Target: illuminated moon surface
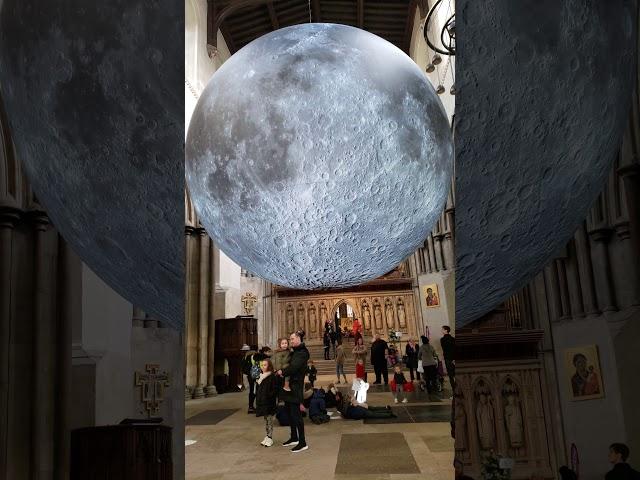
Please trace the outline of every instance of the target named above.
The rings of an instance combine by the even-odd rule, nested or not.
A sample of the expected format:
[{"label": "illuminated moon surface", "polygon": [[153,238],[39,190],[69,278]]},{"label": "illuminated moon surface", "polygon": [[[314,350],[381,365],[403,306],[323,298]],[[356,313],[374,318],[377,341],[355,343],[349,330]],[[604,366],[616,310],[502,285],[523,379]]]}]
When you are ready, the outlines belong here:
[{"label": "illuminated moon surface", "polygon": [[277,284],[297,288],[337,287],[359,284],[390,271],[422,244],[444,206],[452,172],[452,139],[444,109],[424,73],[399,49],[377,36],[352,27],[329,24],[307,24],[277,30],[254,41],[232,56],[213,76],[199,100],[190,123],[186,149],[186,173],[192,200],[207,231],[226,254],[246,269]]},{"label": "illuminated moon surface", "polygon": [[635,62],[635,14],[630,1],[616,0],[597,2],[582,0],[498,0],[491,2],[464,0],[457,2],[458,20],[456,122],[456,325],[460,327],[476,319],[501,303],[532,279],[569,240],[603,188],[619,146],[628,115]]},{"label": "illuminated moon surface", "polygon": [[3,0],[0,12],[0,83],[17,152],[33,189],[54,225],[84,262],[124,298],[179,329],[183,323],[184,269],[184,126],[183,68],[184,45],[183,6],[177,2],[150,0],[116,0],[105,2],[78,0]]}]

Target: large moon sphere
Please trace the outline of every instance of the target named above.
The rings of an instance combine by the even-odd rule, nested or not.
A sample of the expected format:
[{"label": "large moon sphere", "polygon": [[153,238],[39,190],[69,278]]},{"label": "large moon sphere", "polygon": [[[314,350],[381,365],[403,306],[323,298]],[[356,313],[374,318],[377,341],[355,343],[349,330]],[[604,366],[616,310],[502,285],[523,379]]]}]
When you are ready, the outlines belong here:
[{"label": "large moon sphere", "polygon": [[425,75],[409,57],[387,41],[357,28],[332,24],[307,24],[278,30],[254,41],[233,55],[213,76],[199,100],[189,126],[186,149],[186,174],[192,200],[206,229],[225,253],[245,268],[277,284],[304,289],[355,285],[386,273],[422,245],[444,205],[452,173],[452,138],[444,109]]},{"label": "large moon sphere", "polygon": [[620,146],[622,134],[628,118],[636,61],[635,48],[635,2],[620,0],[602,2],[585,0],[495,0],[490,2],[458,1],[456,60],[458,91],[456,98],[456,324],[460,327],[488,312],[530,281],[564,246],[584,219],[604,185]]},{"label": "large moon sphere", "polygon": [[37,197],[58,230],[84,262],[123,297],[176,328],[182,328],[184,313],[184,106],[183,91],[184,25],[175,19],[183,18],[184,10],[178,2],[163,0],[111,0],[107,2],[79,0],[4,0],[0,5],[0,84],[17,153]]}]

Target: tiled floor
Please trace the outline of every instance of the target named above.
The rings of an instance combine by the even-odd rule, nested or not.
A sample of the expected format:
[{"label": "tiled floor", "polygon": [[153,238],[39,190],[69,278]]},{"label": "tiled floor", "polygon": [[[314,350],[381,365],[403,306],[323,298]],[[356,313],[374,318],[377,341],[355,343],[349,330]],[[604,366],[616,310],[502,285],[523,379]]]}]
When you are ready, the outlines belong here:
[{"label": "tiled floor", "polygon": [[[186,438],[198,442],[186,447],[186,479],[191,480],[251,480],[255,478],[262,480],[283,480],[304,478],[310,480],[418,480],[450,480],[452,476],[453,441],[450,437],[450,426],[448,422],[367,424],[362,421],[336,419],[327,424],[315,425],[305,419],[305,430],[310,450],[293,454],[278,444],[289,436],[289,427],[274,427],[274,447],[266,448],[258,444],[265,436],[263,419],[246,413],[247,393],[232,393],[186,403],[186,414],[188,419],[206,411],[215,412],[201,415],[196,424],[186,426]],[[354,446],[353,439],[362,436],[362,446],[367,452],[361,460],[378,458],[375,473],[358,472],[357,468],[345,468],[345,458],[352,454]],[[413,398],[409,407],[413,412],[423,406],[426,417],[450,404],[447,400],[427,403],[428,397]],[[369,395],[368,402],[372,405],[385,405],[394,403],[390,392],[376,392]],[[412,459],[420,473],[410,473],[404,465]],[[357,435],[349,437],[349,452],[342,452],[343,435]],[[385,434],[393,445],[386,448],[381,436],[372,434]],[[396,457],[388,453],[398,451]],[[443,416],[439,412],[435,420]],[[229,410],[238,410],[229,415]],[[393,464],[400,461],[402,466]]]}]

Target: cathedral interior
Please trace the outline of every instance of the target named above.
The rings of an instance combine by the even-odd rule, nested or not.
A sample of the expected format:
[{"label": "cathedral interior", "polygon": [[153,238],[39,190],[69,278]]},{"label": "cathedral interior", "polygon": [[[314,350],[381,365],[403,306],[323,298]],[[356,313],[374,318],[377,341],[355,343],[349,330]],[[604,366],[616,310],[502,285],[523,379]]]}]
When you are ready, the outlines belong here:
[{"label": "cathedral interior", "polygon": [[[169,445],[158,454],[169,467],[168,478],[199,480],[229,478],[294,478],[303,468],[309,478],[376,479],[450,478],[454,457],[472,478],[481,478],[487,455],[508,458],[513,479],[556,479],[560,466],[569,465],[587,480],[601,478],[609,468],[606,457],[610,443],[624,442],[632,449],[631,463],[640,464],[640,415],[636,407],[640,361],[635,351],[640,332],[640,87],[637,71],[624,133],[605,185],[573,235],[536,275],[504,301],[462,327],[456,328],[456,203],[455,176],[435,226],[419,248],[387,273],[357,286],[309,290],[281,286],[261,278],[227,257],[205,230],[187,189],[178,208],[184,213],[184,330],[180,330],[118,294],[75,253],[52,223],[29,183],[12,137],[9,112],[0,103],[0,279],[0,366],[0,479],[68,480],[74,451],[79,448],[71,433],[83,428],[118,424],[124,419],[162,417],[162,425],[171,427]],[[445,378],[443,391],[434,396],[415,391],[409,394],[408,406],[393,406],[399,417],[392,422],[336,422],[308,428],[312,456],[282,462],[281,453],[266,455],[254,441],[263,425],[246,414],[246,393],[239,365],[246,348],[276,347],[278,339],[300,328],[319,372],[318,385],[334,383],[334,361],[321,358],[326,323],[350,330],[358,318],[367,347],[378,334],[403,350],[409,340],[427,336],[441,358],[442,326],[449,327],[456,339],[455,385]],[[437,53],[425,40],[425,27],[439,33],[455,11],[452,1],[429,25],[432,1],[275,0],[271,1],[185,0],[185,116],[187,127],[200,95],[215,72],[244,46],[270,32],[306,22],[347,24],[378,35],[402,50],[420,67],[437,92],[456,137],[456,57]],[[381,386],[371,386],[370,403],[384,406],[393,403],[393,395]],[[350,363],[345,372],[352,377],[356,367]]]}]

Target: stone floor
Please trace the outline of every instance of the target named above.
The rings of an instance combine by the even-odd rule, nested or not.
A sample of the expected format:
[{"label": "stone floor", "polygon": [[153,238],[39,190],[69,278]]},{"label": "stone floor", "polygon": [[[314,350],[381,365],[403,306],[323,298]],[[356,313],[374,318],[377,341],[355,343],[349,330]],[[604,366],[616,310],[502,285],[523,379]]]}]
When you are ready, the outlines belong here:
[{"label": "stone floor", "polygon": [[[425,395],[413,395],[406,407],[415,421],[408,423],[373,423],[336,418],[327,424],[315,425],[305,419],[305,428],[309,450],[293,454],[277,443],[271,448],[262,447],[259,443],[264,437],[264,421],[246,413],[247,394],[243,392],[226,394],[206,399],[189,401],[186,405],[187,426],[185,439],[197,442],[186,447],[186,479],[191,480],[248,480],[258,478],[262,480],[283,480],[304,478],[310,480],[411,480],[415,479],[448,480],[452,478],[453,441],[450,437],[450,424],[442,420],[442,410],[451,403],[446,399],[430,398]],[[394,405],[391,392],[374,392],[369,394],[368,401],[370,405]],[[290,428],[275,426],[274,441],[281,442],[288,438]],[[315,386],[325,386],[329,380],[320,378]],[[406,406],[399,405],[398,412]],[[357,451],[360,443],[362,454]]]}]

